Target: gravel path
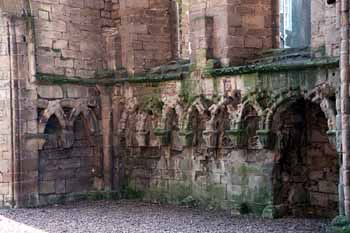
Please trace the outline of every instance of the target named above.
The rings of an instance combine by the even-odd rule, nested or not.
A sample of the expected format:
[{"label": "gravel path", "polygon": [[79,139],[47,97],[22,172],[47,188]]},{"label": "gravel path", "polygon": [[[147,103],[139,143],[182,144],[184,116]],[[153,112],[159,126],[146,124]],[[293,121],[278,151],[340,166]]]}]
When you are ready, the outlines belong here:
[{"label": "gravel path", "polygon": [[81,202],[59,206],[35,209],[0,209],[0,233],[114,233],[193,233],[197,232],[216,233],[263,233],[267,232],[282,233],[322,233],[328,221],[324,220],[310,219],[293,219],[293,218],[273,220],[266,220],[250,217],[245,217],[233,218],[224,213],[218,212],[209,212],[197,209],[193,209],[178,207],[167,205],[159,205],[128,201],[117,202],[103,201],[96,202]]}]

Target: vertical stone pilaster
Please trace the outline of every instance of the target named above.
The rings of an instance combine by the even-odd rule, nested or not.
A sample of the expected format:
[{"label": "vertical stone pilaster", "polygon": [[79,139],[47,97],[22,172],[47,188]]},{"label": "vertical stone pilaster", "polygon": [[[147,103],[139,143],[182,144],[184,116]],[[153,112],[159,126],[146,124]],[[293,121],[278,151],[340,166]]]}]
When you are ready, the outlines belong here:
[{"label": "vertical stone pilaster", "polygon": [[199,66],[203,68],[206,64],[208,59],[212,58],[212,52],[213,48],[212,44],[213,28],[213,17],[203,16],[191,20],[191,45],[192,49],[191,60]]},{"label": "vertical stone pilaster", "polygon": [[112,105],[111,96],[107,87],[99,87],[101,94],[101,100],[102,122],[103,144],[103,162],[104,184],[105,191],[109,191],[113,189],[113,162],[113,147],[112,143],[113,139],[112,113]]},{"label": "vertical stone pilaster", "polygon": [[0,82],[0,206],[8,206],[12,205],[14,200],[13,195],[13,171],[12,167],[13,157],[12,139],[11,106],[11,99],[10,90],[11,84],[10,80],[11,74],[11,67],[9,45],[9,34],[8,25],[9,19],[0,13]]}]

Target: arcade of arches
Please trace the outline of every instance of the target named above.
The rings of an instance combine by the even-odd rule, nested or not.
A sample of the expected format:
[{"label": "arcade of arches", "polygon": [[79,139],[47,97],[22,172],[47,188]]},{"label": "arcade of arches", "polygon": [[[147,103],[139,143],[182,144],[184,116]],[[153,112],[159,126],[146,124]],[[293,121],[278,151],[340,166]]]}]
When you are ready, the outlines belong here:
[{"label": "arcade of arches", "polygon": [[69,1],[33,0],[29,6],[22,0],[2,0],[0,7],[0,206],[29,207],[82,199],[93,196],[111,197],[138,196],[144,200],[230,210],[232,214],[252,213],[262,217],[300,216],[333,217],[343,212],[343,200],[340,105],[340,1],[308,0],[119,0]]}]

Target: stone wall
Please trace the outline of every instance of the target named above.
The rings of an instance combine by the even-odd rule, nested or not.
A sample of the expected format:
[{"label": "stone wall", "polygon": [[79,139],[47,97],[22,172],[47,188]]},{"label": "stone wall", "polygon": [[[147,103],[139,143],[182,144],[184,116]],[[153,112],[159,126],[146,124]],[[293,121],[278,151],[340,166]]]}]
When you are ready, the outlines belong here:
[{"label": "stone wall", "polygon": [[[120,186],[143,193],[148,200],[180,204],[201,205],[217,208],[229,209],[238,214],[246,211],[265,216],[306,215],[323,216],[325,211],[315,211],[320,209],[328,211],[329,216],[335,215],[337,190],[337,165],[335,148],[328,141],[327,130],[335,127],[335,114],[334,91],[335,79],[327,79],[328,73],[337,72],[331,69],[284,71],[273,73],[254,73],[222,77],[217,79],[203,78],[198,83],[195,78],[196,72],[192,73],[193,83],[190,79],[180,82],[168,82],[150,85],[138,84],[115,87],[112,106],[117,109],[113,121],[115,136],[115,156],[119,158],[115,167],[120,180]],[[302,212],[298,205],[293,205],[286,211],[281,206],[288,205],[291,196],[280,203],[278,198],[283,197],[283,191],[275,180],[281,177],[277,174],[279,164],[283,162],[284,156],[280,146],[284,138],[283,127],[292,127],[289,121],[277,120],[273,117],[287,105],[303,99],[310,101],[323,110],[319,112],[306,108],[306,114],[315,117],[311,122],[322,122],[322,126],[309,126],[307,134],[310,139],[304,141],[307,146],[302,154],[295,153],[290,155],[293,159],[285,166],[290,166],[293,172],[298,173],[302,166],[295,164],[305,153],[309,159],[302,165],[310,172],[308,181],[301,184],[308,188],[304,197],[307,199]],[[299,122],[303,121],[298,115],[294,119],[292,114],[285,114]],[[282,126],[275,128],[271,122],[280,122]],[[314,157],[323,155],[322,164]],[[331,182],[328,186],[329,190],[325,190],[324,185]],[[314,152],[317,147],[321,152]],[[296,146],[296,142],[290,144]]]},{"label": "stone wall", "polygon": [[61,138],[65,136],[58,120],[55,116],[54,116],[49,119],[44,133],[48,135],[48,139],[39,155],[39,194],[44,204],[49,203],[54,203],[61,198],[64,198],[67,194],[82,193],[94,190],[94,174],[96,171],[96,165],[100,164],[101,156],[95,156],[100,154],[98,145],[94,145],[89,135],[86,134],[86,127],[84,123],[84,120],[80,115],[76,120],[73,127],[74,139],[73,145],[69,149],[65,149]]},{"label": "stone wall", "polygon": [[177,33],[175,25],[177,16],[174,9],[175,5],[175,1],[157,1],[153,0],[131,1],[122,0],[119,2],[120,6],[119,10],[120,21],[121,49],[122,65],[131,73],[141,73],[154,67],[165,63],[177,57]]},{"label": "stone wall", "polygon": [[335,146],[330,144],[327,135],[328,128],[326,119],[320,107],[314,104],[301,100],[297,100],[296,102],[280,111],[274,118],[274,129],[281,134],[279,142],[279,150],[280,162],[276,164],[274,177],[274,186],[279,195],[275,195],[275,203],[281,206],[279,211],[295,215],[313,215],[327,217],[332,217],[337,215],[338,205],[338,168],[337,153],[335,150]]},{"label": "stone wall", "polygon": [[10,85],[11,71],[10,66],[11,66],[9,46],[8,41],[9,37],[7,25],[9,19],[1,16],[0,21],[0,62],[0,109],[1,107],[0,114],[0,159],[0,206],[7,206],[11,204],[12,198],[12,189],[11,189],[13,181],[12,178],[12,169],[11,169],[13,150],[12,144],[11,129],[12,122],[11,115],[11,94]]},{"label": "stone wall", "polygon": [[[257,52],[263,49],[278,48],[278,10],[277,5],[274,0],[268,1],[239,1],[235,0],[227,1],[211,1],[198,0],[194,1],[190,1],[190,25],[196,21],[200,17],[213,17],[212,46],[213,52],[212,57],[221,59],[224,64],[233,65],[242,64],[246,60],[255,56]],[[198,45],[191,43],[192,51],[198,48]],[[197,29],[197,25],[191,26]]]},{"label": "stone wall", "polygon": [[40,104],[37,109],[39,121],[38,129],[40,134],[44,137],[44,141],[38,152],[38,171],[39,181],[38,185],[39,199],[40,204],[56,203],[68,199],[74,200],[79,195],[93,191],[104,189],[103,172],[103,162],[102,141],[101,118],[99,94],[98,89],[71,85],[57,85],[55,86],[38,86],[37,91],[39,98]]},{"label": "stone wall", "polygon": [[319,0],[312,0],[311,3],[311,10],[312,38],[311,47],[318,48],[324,46],[326,50],[326,54],[330,56],[338,56],[339,54],[340,33],[339,29],[340,25],[340,21],[338,12],[340,11],[340,0],[333,4],[329,4],[325,1]]},{"label": "stone wall", "polygon": [[[293,119],[276,129],[273,125],[276,114],[286,104],[301,100],[320,106],[324,116],[316,116],[323,124],[309,126],[312,132],[307,134],[310,145],[303,147],[303,153],[293,153],[287,165],[292,165],[302,154],[309,158],[299,166],[310,170],[307,181],[307,206],[313,214],[320,215],[315,209],[329,210],[336,205],[334,188],[337,184],[336,173],[335,151],[327,141],[325,130],[329,129],[328,135],[332,142],[336,136],[335,107],[339,74],[337,68],[337,62],[328,57],[316,59],[306,51],[292,56],[284,51],[266,59],[279,62],[239,67],[224,67],[226,65],[243,63],[263,50],[277,47],[277,28],[276,3],[271,1],[221,1],[183,0],[180,9],[181,29],[173,25],[177,20],[175,2],[150,0],[135,1],[115,0],[82,1],[32,0],[33,17],[16,17],[10,23],[10,45],[5,30],[0,40],[1,75],[0,88],[0,126],[0,201],[3,205],[32,206],[76,199],[94,191],[138,192],[144,194],[144,199],[228,209],[236,213],[251,212],[269,217],[288,213],[297,214],[299,209],[290,204],[290,190],[294,191],[295,182],[290,182],[286,189],[288,198],[278,202],[275,197],[282,196],[275,181],[277,169],[282,157],[280,145],[282,131],[300,118],[299,114],[287,113]],[[336,48],[336,42],[327,42],[326,33],[315,32],[315,48],[326,44],[326,48]],[[224,66],[216,68],[206,62],[213,58],[220,60]],[[192,58],[192,65],[184,60],[166,64],[178,56],[179,51],[182,58]],[[330,157],[321,164],[316,164],[319,154]],[[8,19],[4,15],[0,30],[4,30]],[[124,68],[129,72],[123,79],[118,76]],[[321,17],[315,17],[320,27],[325,27]],[[291,206],[289,211],[282,211],[279,205]],[[8,45],[16,53],[11,57]],[[14,80],[13,85],[8,83],[11,76]],[[181,41],[176,41],[179,32]],[[297,169],[293,166],[291,174]],[[325,186],[333,189],[325,190]]]},{"label": "stone wall", "polygon": [[106,13],[105,8],[110,6],[110,1],[101,0],[93,1],[71,1],[67,0],[63,1],[54,1],[34,0],[32,3],[32,11],[35,18],[36,49],[37,59],[37,72],[56,74],[70,76],[77,76],[85,78],[93,77],[96,71],[106,68],[105,52],[104,47],[104,40],[102,32],[102,28],[111,25],[111,19],[105,18]]}]

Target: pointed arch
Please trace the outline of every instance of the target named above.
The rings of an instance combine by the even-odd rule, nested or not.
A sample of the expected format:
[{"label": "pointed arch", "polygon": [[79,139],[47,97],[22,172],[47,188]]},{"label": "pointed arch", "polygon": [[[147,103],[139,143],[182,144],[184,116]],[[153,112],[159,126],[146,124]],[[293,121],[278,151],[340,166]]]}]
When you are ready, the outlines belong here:
[{"label": "pointed arch", "polygon": [[44,110],[42,114],[39,118],[39,120],[38,129],[39,133],[44,133],[48,120],[54,115],[56,116],[60,124],[60,125],[63,129],[66,128],[67,124],[65,115],[64,111],[59,103],[59,102],[54,101],[56,102],[49,102],[49,103],[48,107]]}]

